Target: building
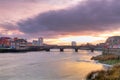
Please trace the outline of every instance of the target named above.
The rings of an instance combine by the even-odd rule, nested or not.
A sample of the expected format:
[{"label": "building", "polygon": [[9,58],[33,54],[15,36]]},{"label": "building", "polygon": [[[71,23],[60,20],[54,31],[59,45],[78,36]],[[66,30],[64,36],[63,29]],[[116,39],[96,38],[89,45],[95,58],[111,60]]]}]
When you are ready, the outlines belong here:
[{"label": "building", "polygon": [[33,42],[33,46],[43,46],[44,45],[43,40],[43,38],[38,38],[38,40],[33,40],[32,44]]},{"label": "building", "polygon": [[11,44],[11,38],[7,37],[0,37],[0,47],[3,48],[10,48]]},{"label": "building", "polygon": [[32,44],[34,45],[32,46],[39,46],[39,45],[37,40],[33,40]]},{"label": "building", "polygon": [[103,52],[103,54],[111,54],[120,55],[120,36],[114,36],[110,37],[106,40]]},{"label": "building", "polygon": [[105,44],[106,43],[100,43],[95,45],[97,46],[95,47],[100,48],[104,48]]},{"label": "building", "polygon": [[12,39],[11,43],[11,47],[12,49],[23,50],[28,48],[27,45],[27,40],[23,39],[13,38],[15,39]]},{"label": "building", "polygon": [[43,46],[44,42],[43,44],[43,38],[41,36],[39,39],[38,37],[38,42],[39,46]]},{"label": "building", "polygon": [[71,44],[72,46],[76,46],[78,44],[74,41],[72,41]]},{"label": "building", "polygon": [[111,36],[113,37],[109,37],[106,41],[105,44],[105,48],[120,48],[120,36]]},{"label": "building", "polygon": [[33,43],[31,42],[27,42],[27,46],[29,47],[33,46]]}]

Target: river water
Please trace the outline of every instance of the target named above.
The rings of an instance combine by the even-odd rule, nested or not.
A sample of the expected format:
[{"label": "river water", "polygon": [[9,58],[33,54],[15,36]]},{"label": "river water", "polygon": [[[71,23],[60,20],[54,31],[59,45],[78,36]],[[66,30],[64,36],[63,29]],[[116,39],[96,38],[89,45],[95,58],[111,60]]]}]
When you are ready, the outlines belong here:
[{"label": "river water", "polygon": [[66,50],[63,52],[59,52],[59,50],[52,50],[49,52],[42,51],[40,52],[36,52],[18,53],[6,53],[0,54],[0,80],[85,80],[86,75],[92,71],[94,71],[104,69],[104,66],[101,64],[91,60],[89,59],[93,56],[99,55],[103,52],[98,51],[92,52],[84,50],[79,50],[79,52],[75,52],[72,50]]}]

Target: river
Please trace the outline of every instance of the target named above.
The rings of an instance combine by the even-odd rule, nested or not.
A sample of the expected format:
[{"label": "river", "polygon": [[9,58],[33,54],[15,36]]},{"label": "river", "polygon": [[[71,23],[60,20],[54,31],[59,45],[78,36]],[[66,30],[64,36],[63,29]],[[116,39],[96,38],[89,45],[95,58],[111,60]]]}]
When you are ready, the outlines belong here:
[{"label": "river", "polygon": [[59,50],[52,50],[49,52],[42,51],[38,52],[34,52],[20,53],[1,53],[0,56],[0,80],[85,80],[86,75],[92,71],[94,71],[104,69],[104,66],[101,64],[91,60],[89,59],[93,56],[99,55],[103,52],[99,51],[96,51],[92,52],[84,50],[80,50],[77,52],[72,51],[74,50],[67,50],[67,49],[63,52],[59,52]]}]

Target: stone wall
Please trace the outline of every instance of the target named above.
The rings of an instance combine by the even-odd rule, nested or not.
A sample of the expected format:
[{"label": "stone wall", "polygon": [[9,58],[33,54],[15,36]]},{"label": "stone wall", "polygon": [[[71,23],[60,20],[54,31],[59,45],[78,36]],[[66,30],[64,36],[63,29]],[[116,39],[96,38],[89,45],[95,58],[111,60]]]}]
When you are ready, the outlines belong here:
[{"label": "stone wall", "polygon": [[107,48],[109,49],[104,49],[103,52],[103,54],[113,54],[120,55],[120,48]]}]

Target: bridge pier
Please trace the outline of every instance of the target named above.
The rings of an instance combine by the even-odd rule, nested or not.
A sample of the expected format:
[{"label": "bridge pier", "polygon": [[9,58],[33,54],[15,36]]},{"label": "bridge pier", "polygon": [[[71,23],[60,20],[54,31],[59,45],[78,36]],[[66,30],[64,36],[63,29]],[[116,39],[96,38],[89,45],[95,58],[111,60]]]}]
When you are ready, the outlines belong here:
[{"label": "bridge pier", "polygon": [[60,48],[60,52],[64,52],[64,48]]},{"label": "bridge pier", "polygon": [[46,49],[45,50],[45,51],[50,52],[50,48]]},{"label": "bridge pier", "polygon": [[91,48],[91,52],[94,52],[94,48]]},{"label": "bridge pier", "polygon": [[94,47],[90,47],[91,52],[94,52],[95,47],[94,49]]},{"label": "bridge pier", "polygon": [[78,52],[78,48],[75,48],[75,52]]}]

